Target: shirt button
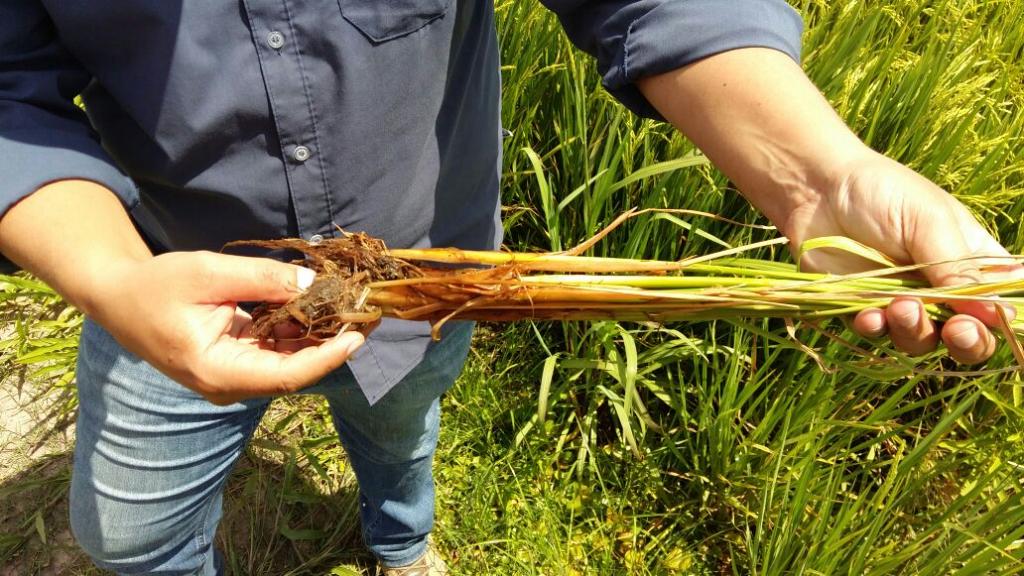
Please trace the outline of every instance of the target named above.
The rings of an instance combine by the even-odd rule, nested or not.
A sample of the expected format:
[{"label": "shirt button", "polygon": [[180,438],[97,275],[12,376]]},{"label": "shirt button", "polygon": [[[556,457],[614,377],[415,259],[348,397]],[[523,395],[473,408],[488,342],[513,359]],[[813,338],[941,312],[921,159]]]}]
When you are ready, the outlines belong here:
[{"label": "shirt button", "polygon": [[314,245],[323,242],[324,238],[321,234],[313,234],[309,239],[309,243]]},{"label": "shirt button", "polygon": [[271,31],[267,36],[267,43],[271,48],[276,50],[281,48],[284,44],[284,35],[277,31]]},{"label": "shirt button", "polygon": [[295,147],[292,153],[293,159],[299,162],[305,162],[311,156],[311,152],[309,148],[300,144],[299,146]]}]

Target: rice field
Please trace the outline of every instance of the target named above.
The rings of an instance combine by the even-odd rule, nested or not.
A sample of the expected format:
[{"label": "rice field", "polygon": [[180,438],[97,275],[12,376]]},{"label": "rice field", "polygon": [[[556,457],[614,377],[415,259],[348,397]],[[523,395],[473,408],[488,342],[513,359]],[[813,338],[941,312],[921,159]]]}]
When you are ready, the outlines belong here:
[{"label": "rice field", "polygon": [[[1020,395],[1015,376],[947,377],[940,371],[955,368],[937,357],[920,360],[914,373],[869,368],[861,355],[821,332],[855,340],[838,323],[796,334],[817,356],[798,350],[779,322],[733,322],[646,330],[612,323],[539,329],[534,337],[549,351],[541,374],[548,400],[531,422],[560,446],[573,445],[568,474],[584,479],[620,477],[636,457],[658,477],[656,493],[632,513],[650,515],[636,555],[621,553],[621,566],[596,573],[663,573],[666,560],[682,554],[712,573],[806,574],[871,574],[1020,573],[1024,519],[1021,497],[1024,449]],[[805,66],[814,81],[865,142],[929,176],[967,204],[1012,252],[1021,253],[1022,122],[1024,29],[1020,24],[1024,5],[1018,2],[818,2],[797,3],[805,16]],[[508,149],[509,237],[526,245],[560,248],[578,243],[619,212],[631,207],[684,207],[753,222],[761,222],[717,172],[697,162],[638,179],[633,175],[675,158],[697,158],[695,149],[663,126],[633,118],[598,91],[590,62],[552,40],[558,29],[548,16],[524,3],[505,3],[506,125],[516,134]],[[679,259],[769,238],[763,231],[700,218],[664,218],[627,223],[596,250],[603,256]],[[628,447],[617,470],[602,455],[604,433]],[[1013,364],[1005,346],[988,366]],[[629,563],[637,555],[647,559],[640,568]],[[765,258],[785,257],[767,250]]]},{"label": "rice field", "polygon": [[[485,325],[479,332],[464,375],[446,400],[438,463],[438,541],[456,575],[1024,574],[1024,392],[1012,356],[1004,344],[983,370],[967,373],[938,354],[912,360],[880,343],[857,339],[839,319],[789,326],[778,320],[733,318],[727,321],[666,323],[592,322]],[[693,146],[666,126],[634,117],[601,90],[593,62],[572,48],[554,19],[535,2],[496,0],[503,57],[503,126],[513,133],[505,142],[504,213],[507,245],[521,251],[561,250],[578,245],[627,210],[688,208],[696,213],[655,212],[625,222],[587,252],[594,257],[675,260],[766,242],[747,256],[784,262],[790,257],[773,232]],[[1013,253],[1024,253],[1024,3],[1010,0],[805,1],[792,3],[805,14],[805,67],[838,111],[871,146],[921,171],[961,199]],[[218,539],[234,574],[373,574],[359,546],[354,479],[334,438],[324,405],[309,397],[276,401],[228,486],[225,519]],[[0,349],[6,392],[22,386],[35,402],[37,425],[24,442],[0,450],[0,574],[97,574],[68,540],[65,528],[69,444],[61,437],[74,411],[73,364],[79,317],[37,282],[19,278],[0,281],[4,336]],[[695,212],[729,217],[743,226]]]}]

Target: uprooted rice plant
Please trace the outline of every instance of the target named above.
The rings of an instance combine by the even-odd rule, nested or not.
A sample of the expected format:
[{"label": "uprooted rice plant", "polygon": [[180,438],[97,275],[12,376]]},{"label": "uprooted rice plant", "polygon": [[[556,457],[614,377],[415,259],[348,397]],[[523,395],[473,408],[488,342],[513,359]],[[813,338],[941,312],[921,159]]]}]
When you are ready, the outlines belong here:
[{"label": "uprooted rice plant", "polygon": [[[622,214],[595,237],[570,250],[552,253],[525,253],[463,250],[455,248],[388,249],[381,240],[359,233],[340,232],[340,237],[311,242],[296,238],[231,242],[228,246],[251,246],[298,251],[304,257],[293,262],[316,271],[316,281],[304,292],[283,303],[260,302],[252,313],[252,336],[266,341],[275,339],[275,328],[282,324],[295,324],[299,339],[325,340],[346,331],[372,324],[384,317],[431,322],[433,339],[440,340],[441,327],[450,320],[505,322],[527,320],[669,322],[761,317],[808,321],[835,318],[886,306],[899,297],[920,297],[933,319],[940,322],[952,315],[950,305],[965,302],[999,302],[1003,311],[1001,329],[1024,369],[1024,353],[1016,336],[1024,331],[1024,320],[1016,321],[1017,308],[1024,308],[1024,281],[1014,277],[946,287],[930,287],[921,275],[907,280],[898,276],[922,271],[935,263],[898,266],[882,253],[843,237],[819,237],[806,242],[803,252],[821,248],[846,251],[885,267],[843,275],[801,272],[795,265],[729,256],[766,245],[787,243],[784,238],[677,261],[580,256],[583,252],[636,212]],[[1006,257],[993,265],[1001,270],[1016,263],[1017,257]]]}]

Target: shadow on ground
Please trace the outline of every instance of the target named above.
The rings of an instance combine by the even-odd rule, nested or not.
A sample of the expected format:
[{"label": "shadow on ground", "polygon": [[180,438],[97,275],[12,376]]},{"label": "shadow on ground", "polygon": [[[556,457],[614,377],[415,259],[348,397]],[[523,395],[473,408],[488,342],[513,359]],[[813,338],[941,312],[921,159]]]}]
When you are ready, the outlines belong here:
[{"label": "shadow on ground", "polygon": [[[362,546],[358,521],[357,495],[354,483],[345,483],[336,491],[326,494],[306,480],[300,470],[293,453],[277,458],[250,448],[240,459],[226,486],[224,517],[217,536],[217,545],[224,554],[231,575],[281,575],[372,574],[372,559]],[[93,567],[86,556],[76,546],[68,528],[67,494],[71,476],[71,452],[64,452],[39,458],[0,484],[0,576],[70,575],[87,576],[107,573]]]}]

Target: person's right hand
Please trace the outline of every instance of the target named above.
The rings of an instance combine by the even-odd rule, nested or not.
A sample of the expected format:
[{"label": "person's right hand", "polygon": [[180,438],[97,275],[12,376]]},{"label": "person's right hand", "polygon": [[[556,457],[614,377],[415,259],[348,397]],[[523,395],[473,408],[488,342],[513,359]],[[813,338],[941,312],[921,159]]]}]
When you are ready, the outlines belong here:
[{"label": "person's right hand", "polygon": [[277,348],[264,345],[250,335],[251,317],[235,305],[241,301],[287,302],[311,284],[314,276],[311,270],[268,259],[226,255],[209,252],[173,252],[141,260],[130,260],[107,269],[97,288],[102,294],[92,314],[125,348],[144,359],[165,374],[214,403],[222,405],[249,398],[290,393],[311,385],[344,363],[365,340],[359,332],[348,332],[318,344],[307,342],[300,348],[290,341]]},{"label": "person's right hand", "polygon": [[268,259],[225,255],[208,252],[173,252],[154,257],[139,235],[117,195],[102,185],[88,180],[67,179],[48,183],[0,214],[0,252],[56,289],[64,298],[108,330],[120,344],[173,379],[215,403],[226,404],[242,399],[294,392],[315,382],[344,363],[365,338],[353,331],[321,343],[295,339],[267,347],[251,336],[251,318],[235,304],[246,301],[286,302],[311,284],[314,276],[310,270]]}]

